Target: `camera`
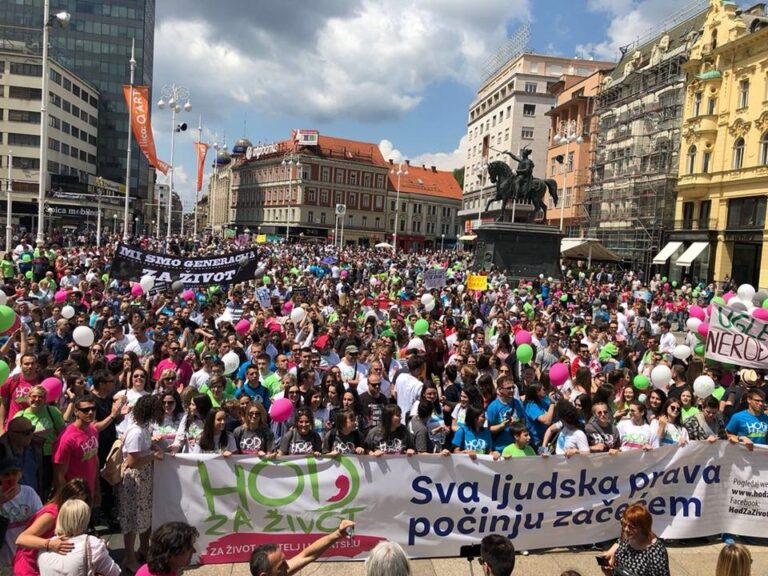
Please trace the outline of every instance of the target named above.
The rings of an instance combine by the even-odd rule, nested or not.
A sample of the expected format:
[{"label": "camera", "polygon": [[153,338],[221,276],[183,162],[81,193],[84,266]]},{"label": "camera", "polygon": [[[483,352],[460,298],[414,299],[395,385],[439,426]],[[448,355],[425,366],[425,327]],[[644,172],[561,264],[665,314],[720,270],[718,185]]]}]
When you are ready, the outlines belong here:
[{"label": "camera", "polygon": [[463,558],[472,559],[480,557],[481,551],[481,544],[475,544],[473,545],[465,545],[460,547],[460,557]]}]

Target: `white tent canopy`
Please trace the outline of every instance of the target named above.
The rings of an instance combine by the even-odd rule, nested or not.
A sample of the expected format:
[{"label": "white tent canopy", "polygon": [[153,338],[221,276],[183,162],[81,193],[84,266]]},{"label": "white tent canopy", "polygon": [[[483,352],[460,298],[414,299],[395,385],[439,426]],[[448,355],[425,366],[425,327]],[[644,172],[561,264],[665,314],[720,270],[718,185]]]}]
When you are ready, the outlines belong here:
[{"label": "white tent canopy", "polygon": [[621,258],[602,245],[597,239],[591,238],[564,238],[561,242],[561,257],[568,258],[586,260],[591,264],[591,260],[604,261],[621,261]]},{"label": "white tent canopy", "polygon": [[676,241],[672,241],[667,243],[664,247],[653,259],[653,264],[661,265],[665,264],[668,259],[684,244],[681,242]]}]

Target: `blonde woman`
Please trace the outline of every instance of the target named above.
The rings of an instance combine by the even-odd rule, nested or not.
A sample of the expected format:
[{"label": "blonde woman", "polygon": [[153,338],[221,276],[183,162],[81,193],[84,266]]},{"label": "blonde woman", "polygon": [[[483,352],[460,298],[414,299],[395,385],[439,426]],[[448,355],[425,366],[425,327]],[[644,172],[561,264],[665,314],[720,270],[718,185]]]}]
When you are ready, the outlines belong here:
[{"label": "blonde woman", "polygon": [[73,549],[65,555],[53,550],[41,552],[38,558],[38,565],[41,576],[87,576],[94,573],[104,576],[119,576],[121,571],[116,562],[110,557],[109,552],[104,542],[100,538],[86,534],[91,514],[91,510],[87,503],[78,499],[67,500],[61,507],[56,521],[55,536],[65,540],[73,545]]},{"label": "blonde woman", "polygon": [[715,576],[751,576],[752,557],[748,548],[741,544],[736,543],[724,546],[721,550],[717,562]]}]

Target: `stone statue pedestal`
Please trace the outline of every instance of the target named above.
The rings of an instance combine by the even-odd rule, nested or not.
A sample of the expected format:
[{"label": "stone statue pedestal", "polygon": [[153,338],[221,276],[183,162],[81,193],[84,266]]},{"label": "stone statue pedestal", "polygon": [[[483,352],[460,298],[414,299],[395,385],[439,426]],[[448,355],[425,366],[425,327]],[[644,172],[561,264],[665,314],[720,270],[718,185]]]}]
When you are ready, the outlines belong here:
[{"label": "stone statue pedestal", "polygon": [[472,230],[477,235],[474,267],[478,270],[488,270],[493,266],[506,272],[508,276],[515,280],[522,278],[531,279],[540,275],[556,277],[560,276],[560,254],[562,234],[558,227],[539,224],[512,222],[487,222]]}]

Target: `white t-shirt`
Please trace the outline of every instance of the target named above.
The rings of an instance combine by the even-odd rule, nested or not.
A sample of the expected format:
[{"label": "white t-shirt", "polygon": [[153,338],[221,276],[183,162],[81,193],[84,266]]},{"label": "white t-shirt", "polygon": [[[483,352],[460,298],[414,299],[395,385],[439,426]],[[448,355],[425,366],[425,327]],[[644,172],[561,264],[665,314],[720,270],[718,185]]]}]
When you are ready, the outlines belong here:
[{"label": "white t-shirt", "polygon": [[398,405],[401,409],[403,418],[409,413],[413,405],[419,398],[424,384],[417,378],[409,374],[401,374],[397,379],[395,387]]},{"label": "white t-shirt", "polygon": [[140,458],[147,456],[151,451],[151,431],[146,427],[141,427],[136,424],[132,424],[126,431],[123,437],[122,453],[125,459],[129,453],[138,454]]},{"label": "white t-shirt", "polygon": [[653,446],[655,439],[649,424],[645,423],[638,425],[633,424],[631,419],[620,420],[617,426],[617,430],[619,434],[621,443],[621,451],[627,451],[636,449],[640,449],[647,444]]},{"label": "white t-shirt", "polygon": [[135,337],[131,336],[131,340],[125,348],[125,351],[134,352],[138,357],[141,360],[152,354],[154,346],[154,341],[148,338],[145,342],[139,342]]},{"label": "white t-shirt", "polygon": [[568,449],[575,448],[581,452],[589,453],[589,446],[586,434],[581,430],[577,428],[570,428],[563,426],[557,438],[555,453],[561,455],[565,455]]},{"label": "white t-shirt", "polygon": [[19,535],[26,527],[29,520],[42,506],[42,502],[33,488],[25,485],[20,485],[20,491],[14,498],[0,507],[0,514],[9,520],[4,544],[0,550],[0,566],[11,566],[16,550],[16,540]]},{"label": "white t-shirt", "polygon": [[[380,392],[388,399],[390,398],[391,394],[391,385],[389,381],[382,379],[381,382]],[[368,391],[368,387],[367,376],[365,377],[361,377],[357,388],[358,396]]]},{"label": "white t-shirt", "polygon": [[81,535],[69,539],[69,542],[73,543],[74,547],[68,554],[62,555],[52,551],[42,551],[38,557],[38,565],[41,576],[87,576],[85,570],[86,538],[90,545],[90,566],[95,573],[105,576],[120,576],[121,570],[117,563],[110,557],[107,547],[101,539],[94,536]]},{"label": "white t-shirt", "polygon": [[686,442],[689,440],[687,429],[683,426],[678,426],[671,422],[667,423],[664,430],[664,435],[661,439],[658,436],[659,421],[655,419],[650,423],[650,427],[654,440],[652,446],[654,448],[658,448],[659,446],[674,445],[679,445],[681,441]]}]

